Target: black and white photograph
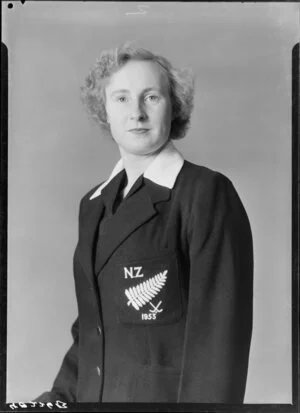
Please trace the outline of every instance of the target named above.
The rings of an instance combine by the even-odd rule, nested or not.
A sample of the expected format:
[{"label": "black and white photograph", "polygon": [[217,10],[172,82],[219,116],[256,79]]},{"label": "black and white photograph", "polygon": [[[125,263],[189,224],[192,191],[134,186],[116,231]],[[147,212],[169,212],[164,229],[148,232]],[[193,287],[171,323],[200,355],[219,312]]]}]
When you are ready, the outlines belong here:
[{"label": "black and white photograph", "polygon": [[4,1],[2,7],[2,57],[7,59],[7,195],[7,222],[0,224],[7,232],[4,262],[1,295],[5,303],[6,322],[0,348],[5,358],[4,411],[22,410],[131,411],[152,411],[208,411],[232,405],[238,413],[251,404],[253,411],[260,411],[259,405],[283,407],[285,412],[296,412],[298,404],[297,311],[298,254],[295,249],[298,238],[295,199],[297,134],[295,98],[299,84],[299,5],[295,2],[174,2]]}]

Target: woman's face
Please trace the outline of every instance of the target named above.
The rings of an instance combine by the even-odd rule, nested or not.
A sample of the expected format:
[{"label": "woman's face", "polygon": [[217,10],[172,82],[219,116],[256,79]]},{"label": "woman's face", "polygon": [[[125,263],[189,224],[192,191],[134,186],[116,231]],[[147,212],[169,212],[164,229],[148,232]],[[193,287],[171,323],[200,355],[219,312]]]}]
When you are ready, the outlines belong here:
[{"label": "woman's face", "polygon": [[111,134],[119,147],[121,154],[148,155],[158,150],[169,138],[172,117],[171,102],[169,94],[168,80],[166,75],[157,63],[147,61],[129,61],[111,77],[106,89],[106,104],[107,120],[110,125]]}]

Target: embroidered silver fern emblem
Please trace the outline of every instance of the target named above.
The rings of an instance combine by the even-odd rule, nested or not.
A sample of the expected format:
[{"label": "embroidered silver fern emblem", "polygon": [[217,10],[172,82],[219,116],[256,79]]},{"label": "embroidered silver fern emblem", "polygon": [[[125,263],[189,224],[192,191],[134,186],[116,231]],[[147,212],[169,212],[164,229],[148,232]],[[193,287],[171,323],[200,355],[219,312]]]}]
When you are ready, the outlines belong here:
[{"label": "embroidered silver fern emblem", "polygon": [[128,307],[131,304],[137,311],[143,306],[153,299],[160,291],[166,283],[167,275],[168,270],[164,270],[166,271],[157,274],[151,278],[135,286],[125,290],[125,293],[129,301],[127,303]]}]

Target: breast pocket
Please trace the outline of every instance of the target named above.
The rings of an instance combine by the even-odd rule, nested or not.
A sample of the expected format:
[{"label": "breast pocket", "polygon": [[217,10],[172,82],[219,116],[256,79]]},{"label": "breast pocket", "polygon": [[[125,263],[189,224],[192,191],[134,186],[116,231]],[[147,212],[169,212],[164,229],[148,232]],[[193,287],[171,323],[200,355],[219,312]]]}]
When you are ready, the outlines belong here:
[{"label": "breast pocket", "polygon": [[182,299],[182,293],[176,253],[170,253],[147,259],[125,262],[120,265],[118,271],[118,275],[115,279],[117,284],[116,289],[119,293],[119,297],[117,301],[119,322],[128,324],[154,325],[175,323],[181,318],[183,310]]}]

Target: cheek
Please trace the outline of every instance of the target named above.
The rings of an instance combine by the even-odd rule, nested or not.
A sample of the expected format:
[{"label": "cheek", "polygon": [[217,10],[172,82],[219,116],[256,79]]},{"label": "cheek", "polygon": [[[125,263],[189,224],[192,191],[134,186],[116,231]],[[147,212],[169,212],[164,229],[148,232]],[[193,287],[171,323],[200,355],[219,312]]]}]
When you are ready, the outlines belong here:
[{"label": "cheek", "polygon": [[107,113],[107,119],[112,128],[121,126],[126,120],[126,114],[123,112],[125,111],[115,110],[108,110]]},{"label": "cheek", "polygon": [[171,123],[171,114],[170,112],[166,110],[159,113],[157,117],[157,122],[162,128],[166,129],[170,127]]}]

